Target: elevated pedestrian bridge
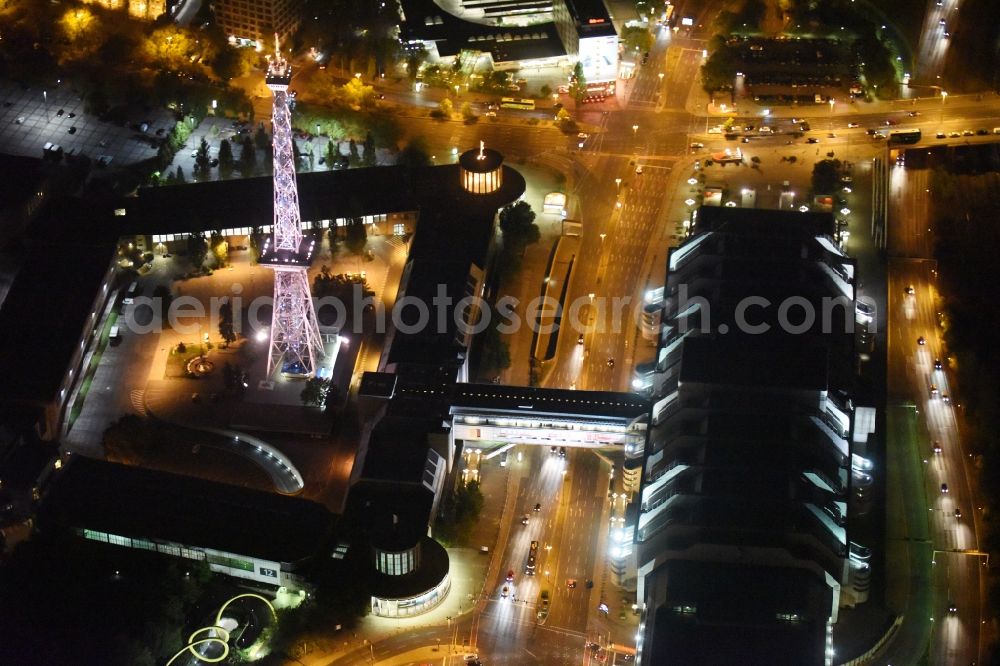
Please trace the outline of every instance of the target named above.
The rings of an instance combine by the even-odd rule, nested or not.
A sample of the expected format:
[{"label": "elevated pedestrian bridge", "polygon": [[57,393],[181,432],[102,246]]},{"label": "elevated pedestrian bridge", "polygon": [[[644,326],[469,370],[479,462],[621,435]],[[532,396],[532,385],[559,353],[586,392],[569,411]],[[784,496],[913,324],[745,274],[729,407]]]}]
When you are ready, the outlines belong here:
[{"label": "elevated pedestrian bridge", "polygon": [[628,454],[642,451],[646,434],[646,419],[649,409],[649,401],[637,395],[613,392],[585,391],[461,383],[455,385],[451,396],[452,438],[472,442],[599,448],[621,446]]}]

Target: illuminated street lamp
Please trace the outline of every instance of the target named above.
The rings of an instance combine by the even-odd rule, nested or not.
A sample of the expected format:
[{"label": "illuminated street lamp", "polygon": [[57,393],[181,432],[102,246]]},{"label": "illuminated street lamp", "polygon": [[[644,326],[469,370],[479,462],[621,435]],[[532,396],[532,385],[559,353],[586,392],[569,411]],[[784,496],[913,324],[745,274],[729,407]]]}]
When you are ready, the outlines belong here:
[{"label": "illuminated street lamp", "polygon": [[632,127],[635,136],[637,134],[637,130],[638,130],[639,126],[638,124],[634,124]]},{"label": "illuminated street lamp", "polygon": [[941,89],[942,108],[941,106],[939,122],[943,120],[943,113],[944,107],[948,94],[946,91],[942,90]]},{"label": "illuminated street lamp", "polygon": [[604,241],[607,234],[605,233],[601,233],[600,236],[600,238],[602,242]]},{"label": "illuminated street lamp", "polygon": [[662,71],[658,75],[658,77],[661,83],[662,83],[663,80],[665,75]]},{"label": "illuminated street lamp", "polygon": [[616,187],[620,192],[620,185],[622,181],[622,180],[620,177],[615,179]]}]

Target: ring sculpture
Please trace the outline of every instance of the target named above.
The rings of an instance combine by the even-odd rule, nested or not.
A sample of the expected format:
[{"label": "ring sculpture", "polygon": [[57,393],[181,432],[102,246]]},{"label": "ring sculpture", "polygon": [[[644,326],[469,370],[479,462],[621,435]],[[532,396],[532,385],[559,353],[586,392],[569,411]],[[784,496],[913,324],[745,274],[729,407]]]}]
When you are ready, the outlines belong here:
[{"label": "ring sculpture", "polygon": [[[270,601],[259,595],[251,593],[244,593],[233,597],[228,600],[219,608],[214,625],[202,627],[194,631],[189,637],[186,645],[180,650],[164,665],[169,666],[180,656],[186,652],[190,652],[198,661],[211,664],[218,663],[226,659],[230,651],[229,642],[230,632],[221,626],[222,617],[225,610],[232,602],[242,598],[251,597],[264,602],[270,611],[273,618],[277,618],[276,612]],[[221,655],[216,657],[210,657],[200,654],[195,647],[212,643],[221,644],[223,650]],[[220,635],[196,638],[201,634],[215,631]]]}]

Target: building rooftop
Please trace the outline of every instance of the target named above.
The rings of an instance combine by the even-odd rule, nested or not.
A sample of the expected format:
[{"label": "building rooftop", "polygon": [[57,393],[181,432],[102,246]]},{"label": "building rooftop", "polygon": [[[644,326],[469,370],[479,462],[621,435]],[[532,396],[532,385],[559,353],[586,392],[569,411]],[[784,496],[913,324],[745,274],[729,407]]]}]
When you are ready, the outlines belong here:
[{"label": "building rooftop", "polygon": [[823,345],[811,344],[803,336],[781,336],[720,335],[715,337],[703,336],[688,336],[684,341],[679,382],[762,387],[770,388],[826,390],[827,383],[828,349]]},{"label": "building rooftop", "polygon": [[427,459],[428,442],[426,430],[415,428],[412,421],[388,418],[382,418],[371,434],[362,472],[363,479],[417,484],[421,483]]},{"label": "building rooftop", "polygon": [[52,242],[40,239],[30,241],[23,263],[0,309],[0,347],[5,351],[0,356],[0,374],[13,389],[4,392],[4,398],[31,404],[45,403],[55,398],[78,345],[96,298],[116,252],[114,243],[98,239],[70,241],[59,236]]},{"label": "building rooftop", "polygon": [[460,155],[459,160],[461,167],[467,171],[481,173],[490,172],[495,170],[503,164],[503,158],[502,154],[495,150],[488,148],[483,148],[482,152],[478,149],[468,150]]},{"label": "building rooftop", "polygon": [[716,206],[701,206],[697,213],[695,232],[716,231],[743,234],[751,234],[759,238],[763,236],[774,235],[786,236],[790,234],[809,236],[825,235],[832,236],[835,232],[835,220],[832,213],[787,211],[767,209],[741,208],[731,208]]},{"label": "building rooftop", "polygon": [[614,392],[549,389],[531,387],[460,383],[456,385],[450,401],[454,408],[477,408],[497,410],[508,410],[532,414],[555,412],[590,416],[632,419],[645,414],[649,408],[649,401],[635,394]]},{"label": "building rooftop", "polygon": [[364,480],[351,487],[343,520],[344,528],[352,538],[367,542],[379,549],[396,552],[412,547],[426,536],[434,497],[432,492],[423,486],[402,485],[369,480]]},{"label": "building rooftop", "polygon": [[495,62],[508,62],[527,59],[562,56],[566,54],[565,48],[558,36],[554,23],[550,22],[521,26],[508,25],[498,26],[474,22],[449,13],[432,0],[401,0],[402,11],[406,19],[401,25],[401,38],[405,41],[433,41],[441,57],[454,56],[465,48],[490,53]]},{"label": "building rooftop", "polygon": [[653,644],[643,649],[644,661],[651,663],[676,663],[705,665],[760,664],[797,666],[824,663],[826,621],[831,606],[830,591],[815,575],[802,569],[724,563],[671,560],[658,575],[667,576],[666,600],[652,612],[654,627]]},{"label": "building rooftop", "polygon": [[321,505],[302,499],[257,491],[195,478],[142,468],[111,463],[76,456],[58,475],[40,509],[40,520],[65,528],[87,528],[125,536],[153,538],[282,562],[292,563],[320,554],[330,544],[336,517]]}]

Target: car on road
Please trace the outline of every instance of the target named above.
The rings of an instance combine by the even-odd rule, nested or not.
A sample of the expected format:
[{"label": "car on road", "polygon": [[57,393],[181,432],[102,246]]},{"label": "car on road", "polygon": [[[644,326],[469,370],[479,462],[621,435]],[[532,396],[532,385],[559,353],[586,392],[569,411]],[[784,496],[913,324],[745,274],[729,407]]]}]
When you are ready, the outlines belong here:
[{"label": "car on road", "polygon": [[951,601],[949,601],[948,610],[949,613],[953,614],[957,613],[957,607],[955,603]]},{"label": "car on road", "polygon": [[905,288],[905,294],[908,295],[914,295],[915,291],[913,285],[907,285]]},{"label": "car on road", "polygon": [[939,392],[938,388],[935,384],[931,384],[929,387],[930,394],[933,398],[937,396]]},{"label": "car on road", "polygon": [[552,455],[556,455],[558,450],[556,446],[552,445],[554,446],[550,446],[550,454]]},{"label": "car on road", "polygon": [[606,363],[609,368],[613,368],[615,366],[615,362],[614,358],[610,357],[609,357],[606,362]]},{"label": "car on road", "polygon": [[945,26],[946,24],[946,19],[942,18],[938,22],[940,26]]},{"label": "car on road", "polygon": [[954,511],[954,515],[956,519],[961,519],[962,517],[962,512],[960,508],[956,508]]},{"label": "car on road", "polygon": [[585,582],[585,586],[588,590],[593,588],[593,581],[589,579],[588,578]]},{"label": "car on road", "polygon": [[890,118],[891,119],[886,119],[884,122],[885,126],[893,126],[898,125],[898,121]]},{"label": "car on road", "polygon": [[939,456],[942,452],[942,448],[939,441],[934,441],[932,449],[934,454]]},{"label": "car on road", "polygon": [[946,133],[942,131],[938,131],[935,136],[937,139],[941,139],[946,138]]},{"label": "car on road", "polygon": [[578,335],[577,344],[579,345],[583,345],[584,343],[584,335],[585,334],[581,333]]},{"label": "car on road", "polygon": [[957,138],[961,136],[961,133],[957,131],[952,131],[947,135],[951,138]]},{"label": "car on road", "polygon": [[588,133],[584,132],[579,132],[577,136],[578,139],[585,140],[590,136]]},{"label": "car on road", "polygon": [[704,148],[705,147],[703,143],[697,142],[695,142],[690,144],[690,149],[693,150],[699,150]]},{"label": "car on road", "polygon": [[950,491],[949,490],[947,483],[941,483],[940,488],[942,494],[946,494]]},{"label": "car on road", "polygon": [[910,117],[916,117],[920,115],[920,112],[918,111],[911,111],[906,114]]},{"label": "car on road", "polygon": [[949,394],[945,393],[944,392],[941,396],[942,401],[947,404],[950,403],[950,398]]},{"label": "car on road", "polygon": [[509,595],[509,591],[510,593],[509,587],[506,585],[502,587],[501,594],[501,598],[507,598]]},{"label": "car on road", "polygon": [[818,139],[814,137],[810,137],[805,141],[809,144],[815,144],[819,143],[819,139]]},{"label": "car on road", "polygon": [[989,134],[988,130],[984,128],[981,128],[976,131],[977,135],[981,136],[985,136]]},{"label": "car on road", "polygon": [[575,589],[577,586],[577,580],[575,579],[567,579],[566,584],[568,589]]},{"label": "car on road", "polygon": [[541,510],[541,505],[540,503],[536,503],[533,510],[536,512],[540,512]]},{"label": "car on road", "polygon": [[969,129],[962,131],[963,136],[974,136],[975,133],[970,129]]},{"label": "car on road", "polygon": [[856,122],[851,122],[849,123],[848,123],[847,127],[852,129],[860,127],[860,124]]},{"label": "car on road", "polygon": [[561,458],[565,458],[566,456],[567,451],[565,446],[561,446],[560,448],[559,446],[559,455]]},{"label": "car on road", "polygon": [[942,370],[943,365],[941,360],[937,358],[935,358],[933,363],[934,365],[934,369],[939,371]]},{"label": "car on road", "polygon": [[529,521],[529,517],[528,514],[524,514],[521,519],[521,524],[524,525],[528,525]]},{"label": "car on road", "polygon": [[641,165],[637,165],[635,172],[638,176],[643,174],[643,166]]},{"label": "car on road", "polygon": [[926,343],[925,337],[921,336],[917,338],[917,344],[923,347]]}]

